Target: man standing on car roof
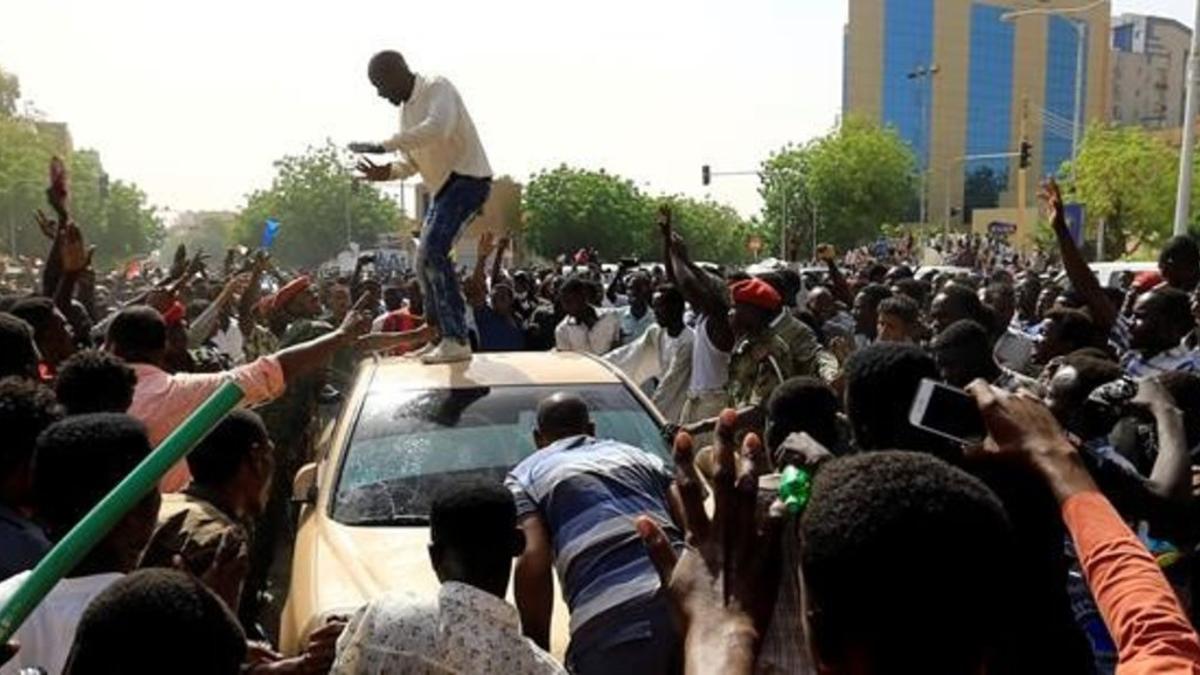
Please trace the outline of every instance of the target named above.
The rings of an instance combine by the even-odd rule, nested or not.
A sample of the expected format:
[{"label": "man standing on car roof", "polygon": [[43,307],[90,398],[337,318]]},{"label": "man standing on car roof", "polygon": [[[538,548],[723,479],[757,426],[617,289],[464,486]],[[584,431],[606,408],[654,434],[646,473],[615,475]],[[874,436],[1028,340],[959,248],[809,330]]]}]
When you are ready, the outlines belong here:
[{"label": "man standing on car roof", "polygon": [[401,108],[399,133],[382,143],[351,143],[350,150],[361,153],[400,153],[398,162],[378,165],[363,158],[357,168],[370,181],[400,180],[419,172],[426,187],[434,196],[421,231],[416,273],[424,289],[426,321],[440,329],[442,342],[420,356],[425,363],[452,363],[471,359],[465,306],[456,272],[448,256],[453,243],[469,221],[481,211],[490,191],[492,172],[475,127],[456,88],[445,78],[412,73],[402,55],[394,51],[378,52],[369,62],[368,77],[381,97]]}]

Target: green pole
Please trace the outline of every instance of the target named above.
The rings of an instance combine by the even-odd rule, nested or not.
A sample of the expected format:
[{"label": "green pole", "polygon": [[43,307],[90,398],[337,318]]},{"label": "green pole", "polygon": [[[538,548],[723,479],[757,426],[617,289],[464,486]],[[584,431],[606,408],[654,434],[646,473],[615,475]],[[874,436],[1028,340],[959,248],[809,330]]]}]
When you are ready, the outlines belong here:
[{"label": "green pole", "polygon": [[58,582],[77,565],[98,542],[151,490],[155,489],[164,474],[178,462],[226,416],[244,397],[243,391],[233,381],[226,381],[203,403],[51,549],[7,603],[0,610],[0,644],[7,642],[30,614]]}]

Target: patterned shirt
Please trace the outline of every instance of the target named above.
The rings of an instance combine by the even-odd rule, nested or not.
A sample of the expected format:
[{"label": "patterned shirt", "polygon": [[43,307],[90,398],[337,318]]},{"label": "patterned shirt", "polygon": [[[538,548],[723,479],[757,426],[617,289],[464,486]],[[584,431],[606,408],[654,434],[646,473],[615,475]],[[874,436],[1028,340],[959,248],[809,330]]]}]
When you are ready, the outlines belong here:
[{"label": "patterned shirt", "polygon": [[526,458],[511,471],[505,483],[514,494],[519,519],[536,513],[544,520],[552,540],[556,570],[570,611],[570,629],[572,634],[598,614],[628,602],[651,596],[659,591],[659,578],[632,523],[640,514],[653,518],[677,546],[683,539],[670,514],[667,492],[673,478],[659,457],[624,443],[579,435],[561,439]]},{"label": "patterned shirt", "polygon": [[388,595],[373,601],[357,611],[339,639],[331,675],[434,674],[464,674],[501,673],[517,675],[557,674],[567,672],[553,658],[521,634],[517,609],[494,595],[464,583],[449,581],[440,586],[436,607],[409,595]]},{"label": "patterned shirt", "polygon": [[1200,371],[1200,351],[1191,350],[1181,345],[1145,359],[1139,352],[1132,350],[1124,354],[1121,360],[1121,366],[1129,376],[1138,379],[1154,376],[1165,372],[1178,371],[1195,373]]}]

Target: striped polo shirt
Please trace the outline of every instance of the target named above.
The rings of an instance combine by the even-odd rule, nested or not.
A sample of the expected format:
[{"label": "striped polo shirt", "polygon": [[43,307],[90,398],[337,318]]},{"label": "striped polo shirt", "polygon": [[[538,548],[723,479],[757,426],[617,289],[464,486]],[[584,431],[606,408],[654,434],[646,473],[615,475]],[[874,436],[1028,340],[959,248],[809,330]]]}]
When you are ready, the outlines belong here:
[{"label": "striped polo shirt", "polygon": [[656,520],[677,547],[682,546],[682,535],[670,516],[667,494],[672,478],[664,462],[655,455],[624,443],[581,435],[564,438],[529,456],[511,471],[505,482],[514,494],[519,519],[536,512],[545,522],[552,540],[556,570],[570,614],[570,629],[572,633],[601,613],[625,603],[656,594],[661,583],[634,526],[634,518],[644,514]]}]

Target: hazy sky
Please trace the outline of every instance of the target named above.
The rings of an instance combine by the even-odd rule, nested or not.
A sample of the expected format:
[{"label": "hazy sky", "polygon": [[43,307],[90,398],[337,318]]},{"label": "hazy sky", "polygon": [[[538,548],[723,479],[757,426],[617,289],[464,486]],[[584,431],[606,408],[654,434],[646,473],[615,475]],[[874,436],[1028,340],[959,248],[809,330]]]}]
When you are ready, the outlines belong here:
[{"label": "hazy sky", "polygon": [[[444,74],[457,84],[477,124],[494,170],[525,180],[536,169],[561,163],[610,169],[656,191],[706,195],[699,179],[700,165],[710,163],[717,170],[750,170],[774,148],[818,134],[831,127],[840,109],[844,0],[615,0],[591,3],[536,0],[429,2],[213,0],[201,3],[125,0],[0,0],[0,65],[20,76],[24,95],[51,118],[69,121],[76,146],[98,148],[111,175],[139,182],[155,204],[178,210],[237,208],[248,191],[270,184],[273,160],[329,137],[340,143],[389,136],[397,126],[395,109],[377,97],[364,76],[367,59],[380,47],[402,50],[415,70]],[[730,177],[713,184],[710,194],[750,214],[759,208],[754,177]],[[1154,12],[1192,24],[1192,0],[1114,0],[1114,11]]]}]

